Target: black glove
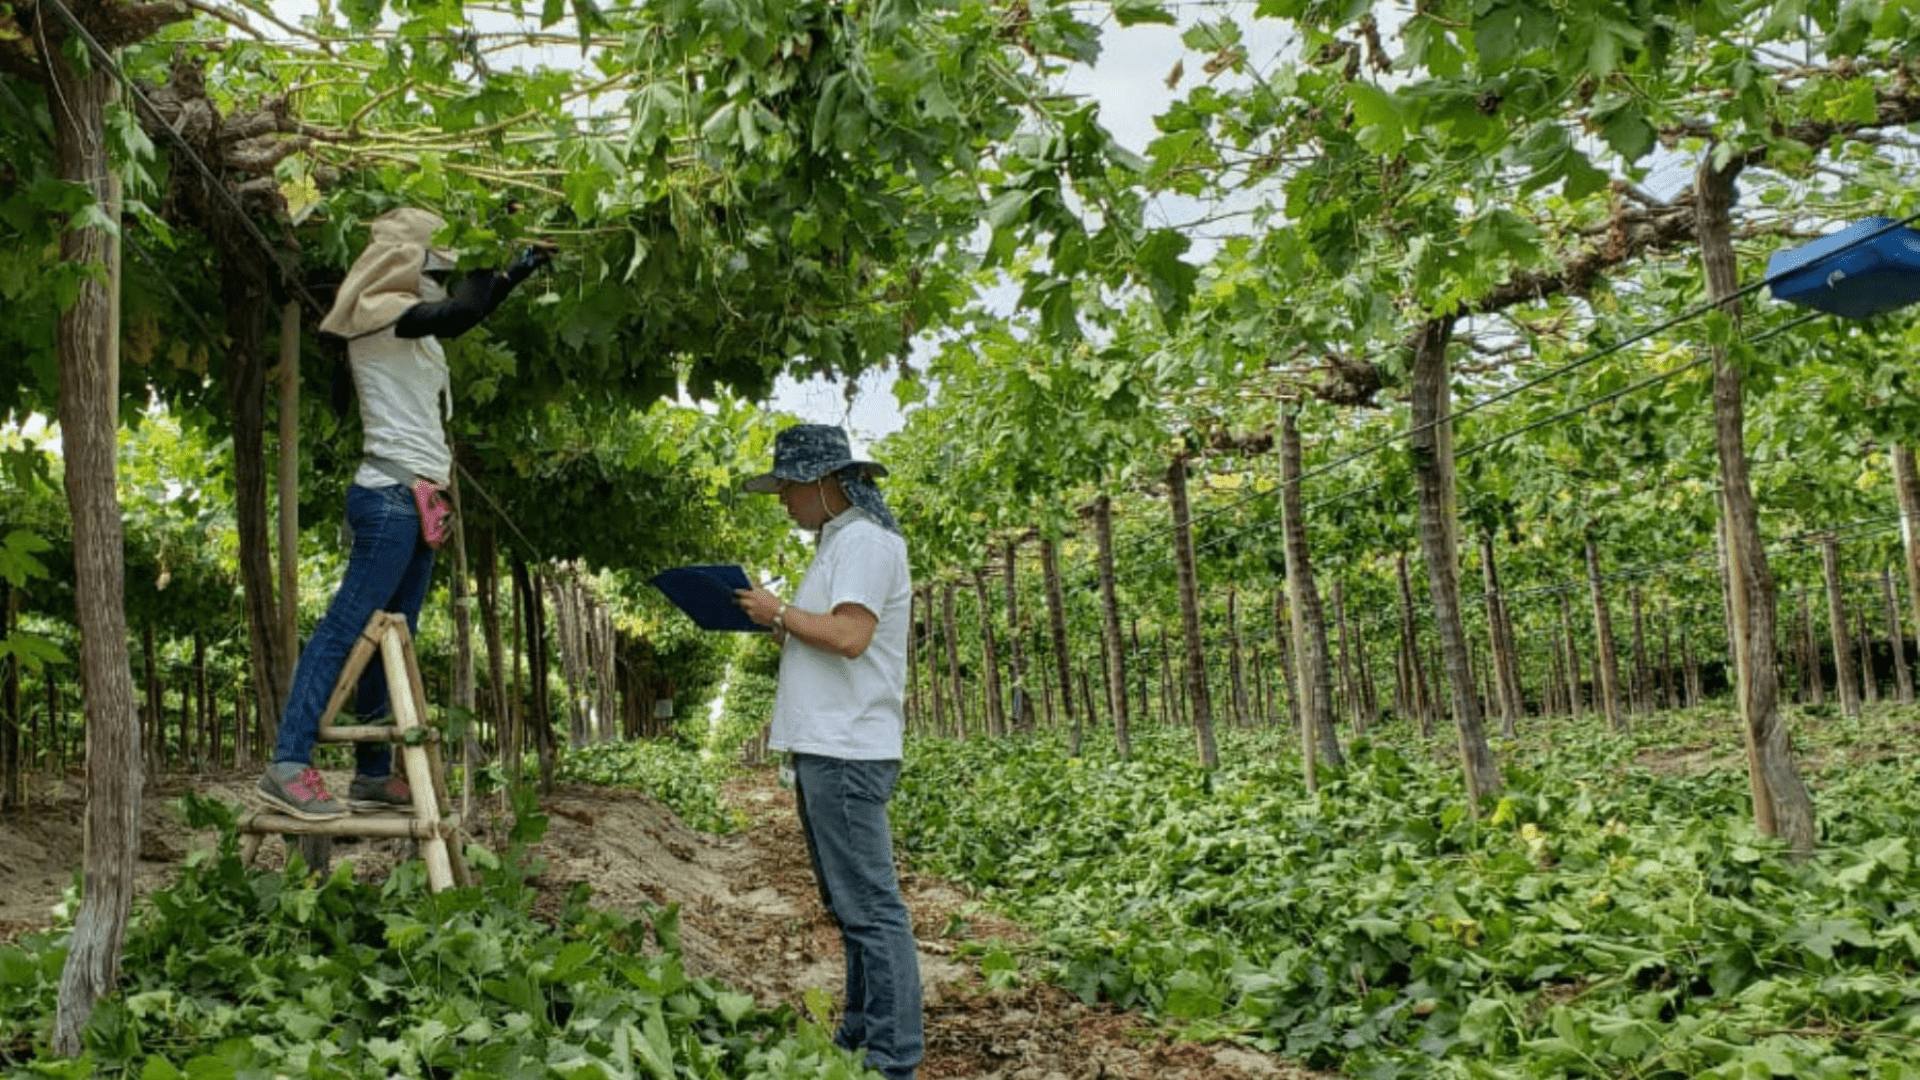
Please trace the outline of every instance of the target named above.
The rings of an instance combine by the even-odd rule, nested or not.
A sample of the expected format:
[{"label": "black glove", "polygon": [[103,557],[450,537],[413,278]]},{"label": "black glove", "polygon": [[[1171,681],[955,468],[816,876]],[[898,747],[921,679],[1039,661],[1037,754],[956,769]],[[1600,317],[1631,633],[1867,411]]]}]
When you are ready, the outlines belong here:
[{"label": "black glove", "polygon": [[509,265],[506,275],[511,284],[517,285],[537,270],[549,264],[553,256],[552,248],[540,245],[525,247]]}]

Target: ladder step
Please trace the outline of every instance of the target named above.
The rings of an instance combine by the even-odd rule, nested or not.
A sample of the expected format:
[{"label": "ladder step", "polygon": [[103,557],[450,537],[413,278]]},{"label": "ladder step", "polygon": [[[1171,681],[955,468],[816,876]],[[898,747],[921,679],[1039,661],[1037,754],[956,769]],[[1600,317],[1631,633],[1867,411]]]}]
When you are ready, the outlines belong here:
[{"label": "ladder step", "polygon": [[310,821],[271,811],[252,811],[242,816],[236,825],[240,833],[342,836],[355,836],[385,839],[451,839],[460,825],[457,813],[433,822],[390,812],[351,815],[324,821]]},{"label": "ladder step", "polygon": [[[401,745],[405,740],[403,729],[393,725],[347,725],[322,727],[317,738],[322,742],[356,743],[367,742],[388,742]],[[416,739],[424,739],[427,743],[439,742],[439,728],[422,727]]]}]

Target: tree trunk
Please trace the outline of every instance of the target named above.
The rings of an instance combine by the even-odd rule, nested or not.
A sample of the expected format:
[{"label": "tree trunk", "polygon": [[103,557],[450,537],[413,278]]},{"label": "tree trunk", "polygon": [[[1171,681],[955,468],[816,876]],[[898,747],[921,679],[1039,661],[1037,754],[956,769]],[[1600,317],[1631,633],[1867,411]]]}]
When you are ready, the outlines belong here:
[{"label": "tree trunk", "polygon": [[[4,666],[4,682],[0,695],[4,702],[0,707],[0,811],[12,811],[25,806],[25,796],[21,710],[21,663],[18,655],[8,654]],[[16,629],[18,606],[17,592],[8,580],[0,577],[0,640],[11,640]],[[45,671],[51,686],[51,670]]]},{"label": "tree trunk", "polygon": [[1469,650],[1459,604],[1454,465],[1450,411],[1450,380],[1447,350],[1453,326],[1452,318],[1429,320],[1417,332],[1411,376],[1411,439],[1419,501],[1420,536],[1426,559],[1436,627],[1445,660],[1462,765],[1472,809],[1477,815],[1480,801],[1501,788],[1500,773],[1482,728]]},{"label": "tree trunk", "polygon": [[953,584],[949,581],[941,586],[941,597],[944,631],[944,640],[951,693],[950,702],[953,706],[953,738],[966,738],[966,711],[964,697],[964,688],[959,661]]},{"label": "tree trunk", "polygon": [[1800,590],[1798,594],[1798,623],[1801,629],[1800,637],[1799,657],[1802,679],[1802,700],[1817,705],[1824,705],[1826,697],[1824,677],[1817,632],[1806,590]]},{"label": "tree trunk", "polygon": [[[1757,822],[1764,833],[1780,835],[1797,854],[1810,854],[1815,841],[1815,818],[1810,796],[1799,774],[1778,707],[1774,585],[1763,548],[1744,446],[1744,411],[1740,368],[1723,344],[1714,344],[1714,416],[1726,515],[1729,557],[1735,576],[1744,676],[1740,697],[1752,761]],[[1739,287],[1730,224],[1734,181],[1741,164],[1736,160],[1716,169],[1711,148],[1701,162],[1695,182],[1696,222],[1710,299],[1723,303],[1738,334],[1739,305],[1730,299]],[[1759,802],[1770,800],[1772,814],[1759,814]]]},{"label": "tree trunk", "polygon": [[1686,695],[1685,706],[1690,709],[1699,707],[1704,698],[1704,691],[1701,673],[1697,657],[1693,649],[1691,635],[1686,623],[1681,623],[1680,638]]},{"label": "tree trunk", "polygon": [[282,686],[290,687],[297,663],[299,649],[297,621],[299,597],[298,548],[298,480],[299,458],[298,423],[300,338],[301,314],[298,300],[287,300],[281,307],[280,354],[278,369],[278,491],[279,618],[278,631],[281,649],[275,660],[282,665],[279,674]]},{"label": "tree trunk", "polygon": [[1275,590],[1273,604],[1275,627],[1276,663],[1279,668],[1286,697],[1285,710],[1287,723],[1292,730],[1299,730],[1303,713],[1298,682],[1296,657],[1299,648],[1294,639],[1295,632],[1287,598],[1287,590],[1283,587]]},{"label": "tree trunk", "polygon": [[1837,537],[1830,533],[1822,539],[1822,563],[1829,610],[1829,629],[1835,673],[1835,682],[1844,715],[1857,718],[1861,712],[1860,696],[1852,671],[1852,643],[1838,561],[1839,550]]},{"label": "tree trunk", "polygon": [[1618,665],[1613,642],[1610,612],[1605,595],[1596,545],[1589,536],[1585,541],[1585,558],[1588,574],[1596,643],[1596,667],[1604,714],[1610,730],[1625,734],[1630,729],[1620,702]]},{"label": "tree trunk", "polygon": [[1229,690],[1233,711],[1234,724],[1238,727],[1246,727],[1249,723],[1251,712],[1242,653],[1242,644],[1238,620],[1237,587],[1229,586],[1227,608],[1229,628]]},{"label": "tree trunk", "polygon": [[1041,548],[1046,597],[1048,605],[1054,669],[1064,718],[1070,727],[1075,719],[1071,681],[1071,664],[1069,655],[1062,584],[1058,564],[1056,540],[1044,535],[1041,540]]},{"label": "tree trunk", "polygon": [[1111,498],[1102,493],[1094,499],[1092,510],[1096,544],[1102,615],[1102,641],[1113,657],[1106,689],[1110,711],[1113,717],[1117,751],[1122,760],[1130,759],[1131,749],[1129,704],[1127,698],[1127,664],[1122,642],[1112,545]]},{"label": "tree trunk", "polygon": [[1864,609],[1857,609],[1855,617],[1858,629],[1858,641],[1857,652],[1860,662],[1863,697],[1865,705],[1876,705],[1879,701],[1878,683],[1873,656],[1873,643],[1871,639],[1871,626]]},{"label": "tree trunk", "polygon": [[1343,582],[1336,576],[1332,590],[1333,621],[1338,634],[1338,666],[1348,719],[1356,737],[1364,736],[1367,726],[1362,694],[1355,670],[1355,651],[1352,646],[1344,600]]},{"label": "tree trunk", "polygon": [[980,614],[980,633],[982,660],[982,679],[984,703],[984,720],[989,737],[1004,737],[1007,728],[999,678],[999,663],[997,643],[993,625],[993,611],[984,577],[984,568],[974,574],[974,587]]},{"label": "tree trunk", "polygon": [[472,614],[475,601],[469,592],[470,572],[468,558],[462,492],[456,468],[449,484],[449,494],[454,508],[452,546],[452,568],[449,590],[454,626],[455,653],[451,701],[458,723],[463,763],[459,809],[463,820],[469,820],[472,813],[473,778],[480,761],[477,733],[478,720]]},{"label": "tree trunk", "polygon": [[1568,700],[1567,716],[1578,718],[1583,712],[1583,696],[1581,690],[1581,670],[1572,623],[1568,589],[1562,588],[1558,593],[1565,661],[1564,670]]},{"label": "tree trunk", "polygon": [[[1901,526],[1904,574],[1908,590],[1909,610],[1916,636],[1920,638],[1920,467],[1916,466],[1914,450],[1909,446],[1897,445],[1890,450],[1892,461],[1896,494],[1901,517]],[[1900,651],[1905,652],[1906,633],[1897,636],[1902,643]]]},{"label": "tree trunk", "polygon": [[1346,620],[1351,623],[1357,674],[1360,690],[1363,730],[1369,730],[1379,723],[1380,711],[1366,637],[1361,631],[1358,617],[1349,611]]},{"label": "tree trunk", "polygon": [[1510,739],[1515,737],[1517,720],[1522,708],[1522,703],[1517,660],[1511,626],[1500,587],[1492,533],[1481,533],[1480,550],[1495,681],[1501,712],[1502,735]]},{"label": "tree trunk", "polygon": [[1660,679],[1663,707],[1669,709],[1678,709],[1681,703],[1675,679],[1675,661],[1672,643],[1672,614],[1670,602],[1663,601],[1660,619],[1661,645]]},{"label": "tree trunk", "polygon": [[[491,728],[493,753],[504,756],[504,734],[508,721],[507,708],[509,697],[506,675],[506,660],[498,602],[499,583],[497,533],[493,529],[476,530],[475,556],[473,562],[483,637],[486,644],[490,695],[486,719]],[[645,704],[650,712],[651,703]]]},{"label": "tree trunk", "polygon": [[[77,1056],[96,1001],[117,986],[125,928],[132,903],[142,782],[139,727],[134,705],[124,606],[125,571],[121,509],[117,498],[118,322],[119,263],[117,239],[102,227],[76,227],[61,233],[61,260],[65,265],[106,270],[81,278],[74,301],[59,315],[56,333],[64,482],[71,522],[81,691],[86,723],[86,809],[82,905],[75,922],[59,988],[51,1047],[62,1056]],[[103,118],[113,82],[105,65],[90,60],[77,70],[60,47],[44,51],[51,77],[57,171],[63,181],[96,187],[97,200],[108,222],[120,222],[119,192],[108,153]]]},{"label": "tree trunk", "polygon": [[1630,589],[1630,608],[1632,617],[1633,633],[1632,642],[1634,675],[1632,707],[1635,712],[1645,713],[1653,711],[1655,694],[1645,634],[1641,589],[1636,585]]},{"label": "tree trunk", "polygon": [[[1303,728],[1303,745],[1308,755],[1337,768],[1345,763],[1334,724],[1332,682],[1326,625],[1312,563],[1300,491],[1302,452],[1295,411],[1288,407],[1283,410],[1280,453],[1283,553],[1299,670],[1298,683],[1302,690],[1303,718],[1310,722]],[[1314,778],[1309,764],[1308,789],[1313,790]]]},{"label": "tree trunk", "polygon": [[1883,569],[1881,575],[1882,590],[1885,603],[1886,626],[1894,665],[1897,700],[1899,704],[1906,705],[1913,703],[1913,682],[1906,656],[1905,643],[1900,621],[1897,590],[1890,570]]},{"label": "tree trunk", "polygon": [[1159,656],[1160,678],[1159,686],[1160,722],[1163,727],[1171,727],[1175,722],[1175,700],[1174,685],[1171,673],[1171,663],[1164,629],[1156,632],[1156,642]]},{"label": "tree trunk", "polygon": [[255,685],[263,711],[278,720],[285,708],[291,669],[284,646],[271,556],[273,531],[269,525],[265,447],[266,374],[264,356],[271,305],[272,270],[263,269],[264,259],[250,244],[244,251],[222,252],[222,299],[227,310],[226,391],[233,427],[233,459],[238,558]]},{"label": "tree trunk", "polygon": [[1018,539],[1008,539],[1003,551],[1003,565],[1007,622],[1009,630],[1009,641],[1012,706],[1010,722],[1014,730],[1022,734],[1031,734],[1034,729],[1034,710],[1032,698],[1032,683],[1025,654],[1024,628],[1020,618],[1018,599]]},{"label": "tree trunk", "polygon": [[206,735],[211,727],[211,713],[206,662],[206,647],[204,639],[196,633],[193,640],[192,685],[195,707],[193,711],[194,723],[183,727],[181,753],[182,765],[189,771],[197,770],[204,761],[208,760]]},{"label": "tree trunk", "polygon": [[549,660],[546,639],[546,618],[542,574],[535,573],[517,552],[512,559],[512,569],[522,610],[519,616],[525,632],[525,648],[528,682],[528,707],[519,727],[522,738],[531,737],[539,760],[541,791],[551,792],[553,788],[557,738],[552,726],[549,689]]},{"label": "tree trunk", "polygon": [[1122,664],[1123,671],[1130,677],[1122,688],[1124,693],[1131,694],[1130,716],[1145,718],[1151,716],[1148,667],[1140,661],[1143,655],[1140,640],[1138,615],[1129,618],[1129,643]]},{"label": "tree trunk", "polygon": [[1431,737],[1433,714],[1421,661],[1407,560],[1404,552],[1396,554],[1396,567],[1400,592],[1401,632],[1404,674],[1406,683],[1407,710],[1417,718],[1422,738]]},{"label": "tree trunk", "polygon": [[1212,769],[1218,766],[1218,754],[1214,736],[1207,680],[1191,531],[1191,520],[1186,489],[1186,461],[1183,455],[1175,454],[1167,470],[1182,623],[1186,646],[1186,680],[1202,768]]}]

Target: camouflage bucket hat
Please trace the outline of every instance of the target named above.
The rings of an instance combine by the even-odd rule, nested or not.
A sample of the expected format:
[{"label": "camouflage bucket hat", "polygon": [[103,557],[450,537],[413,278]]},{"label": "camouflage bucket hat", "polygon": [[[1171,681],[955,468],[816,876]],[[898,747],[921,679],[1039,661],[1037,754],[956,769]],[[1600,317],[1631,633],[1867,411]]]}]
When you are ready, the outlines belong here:
[{"label": "camouflage bucket hat", "polygon": [[888,470],[876,463],[852,459],[847,435],[838,426],[803,424],[783,429],[776,437],[773,466],[770,472],[750,478],[743,484],[746,491],[758,493],[775,493],[781,481],[804,483],[812,482],[851,466],[860,468],[867,477],[885,477]]}]

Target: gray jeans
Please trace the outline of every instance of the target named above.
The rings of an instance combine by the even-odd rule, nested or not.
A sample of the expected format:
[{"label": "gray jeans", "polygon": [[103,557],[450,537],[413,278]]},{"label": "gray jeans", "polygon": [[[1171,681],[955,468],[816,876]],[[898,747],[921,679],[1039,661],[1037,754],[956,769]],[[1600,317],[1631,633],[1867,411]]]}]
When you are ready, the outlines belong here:
[{"label": "gray jeans", "polygon": [[857,761],[803,754],[794,755],[796,801],[813,868],[826,907],[841,929],[846,963],[845,1015],[835,1040],[841,1047],[866,1050],[866,1064],[893,1080],[911,1080],[924,1054],[921,989],[916,943],[896,876],[886,807],[901,769],[898,761]]}]

